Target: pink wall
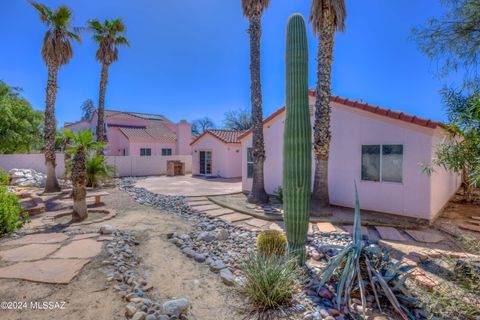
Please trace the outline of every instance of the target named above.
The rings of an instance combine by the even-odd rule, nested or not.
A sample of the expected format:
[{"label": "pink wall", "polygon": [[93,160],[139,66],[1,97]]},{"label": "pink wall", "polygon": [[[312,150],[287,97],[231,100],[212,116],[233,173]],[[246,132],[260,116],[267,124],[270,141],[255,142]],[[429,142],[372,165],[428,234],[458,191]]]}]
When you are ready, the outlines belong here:
[{"label": "pink wall", "polygon": [[175,143],[162,143],[140,142],[136,142],[134,143],[130,143],[129,148],[129,155],[134,156],[140,156],[140,149],[143,148],[150,148],[151,150],[152,156],[161,156],[162,154],[162,148],[168,148],[172,149],[172,155],[176,155],[177,153],[177,148]]},{"label": "pink wall", "polygon": [[[361,207],[365,209],[427,219],[431,219],[455,191],[458,185],[457,181],[448,173],[439,173],[436,178],[431,178],[421,171],[420,162],[429,163],[431,159],[434,129],[419,126],[384,117],[336,103],[332,103],[331,127],[332,137],[329,165],[329,191],[331,204],[352,207],[354,203],[354,179],[358,183]],[[403,183],[361,181],[361,146],[368,144],[403,144]],[[271,193],[282,184],[283,148],[283,132],[285,112],[266,124],[264,128],[266,159],[264,167],[265,175],[265,187],[267,192]],[[250,190],[252,181],[247,178],[246,167],[246,149],[251,146],[251,134],[242,140],[242,184],[245,191]],[[432,187],[433,183],[439,183],[448,185],[444,187]],[[314,98],[310,98],[310,104],[313,105]],[[312,177],[315,172],[312,167]]]},{"label": "pink wall", "polygon": [[241,143],[234,144],[232,143],[226,144],[210,134],[206,134],[192,145],[192,174],[200,174],[200,151],[212,151],[212,175],[216,176],[218,175],[225,178],[241,177],[242,173],[242,160]]},{"label": "pink wall", "polygon": [[178,155],[191,155],[192,150],[190,144],[192,141],[192,132],[191,125],[185,120],[181,120],[176,127],[177,143],[177,149]]}]

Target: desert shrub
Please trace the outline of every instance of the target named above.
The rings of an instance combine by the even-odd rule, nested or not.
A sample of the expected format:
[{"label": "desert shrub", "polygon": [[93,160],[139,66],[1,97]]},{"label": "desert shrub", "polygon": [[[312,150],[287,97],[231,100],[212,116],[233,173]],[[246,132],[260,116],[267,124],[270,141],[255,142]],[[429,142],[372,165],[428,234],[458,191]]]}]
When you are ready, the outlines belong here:
[{"label": "desert shrub", "polygon": [[283,204],[283,190],[282,186],[278,186],[274,191],[274,193],[273,191],[275,197],[276,197],[279,202]]},{"label": "desert shrub", "polygon": [[275,255],[278,256],[284,256],[287,242],[285,235],[281,231],[275,230],[265,230],[267,231],[262,231],[259,235],[257,239],[257,249],[259,254],[267,256]]},{"label": "desert shrub", "polygon": [[4,186],[8,185],[9,181],[9,176],[1,167],[0,170],[0,186]]},{"label": "desert shrub", "polygon": [[269,256],[258,254],[252,254],[242,267],[245,275],[245,280],[239,288],[240,292],[246,296],[248,300],[260,311],[277,308],[289,303],[299,287],[300,279],[300,271],[294,259],[289,259],[273,255]]},{"label": "desert shrub", "polygon": [[18,199],[14,193],[8,192],[7,187],[0,186],[0,235],[4,234],[9,233],[19,228],[23,225],[22,210],[18,202]]},{"label": "desert shrub", "polygon": [[480,242],[479,240],[469,236],[461,235],[458,239],[463,247],[468,252],[476,255],[480,255]]},{"label": "desert shrub", "polygon": [[115,168],[107,163],[105,157],[100,155],[95,155],[88,158],[86,163],[87,177],[87,185],[93,187],[93,188],[97,187],[100,182],[106,181],[110,179],[114,176],[115,172]]}]

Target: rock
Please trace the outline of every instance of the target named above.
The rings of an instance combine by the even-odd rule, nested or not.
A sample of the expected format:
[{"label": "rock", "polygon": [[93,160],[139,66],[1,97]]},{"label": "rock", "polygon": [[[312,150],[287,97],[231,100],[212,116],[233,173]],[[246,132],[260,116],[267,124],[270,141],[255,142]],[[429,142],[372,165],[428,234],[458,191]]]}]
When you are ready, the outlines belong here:
[{"label": "rock", "polygon": [[318,295],[323,298],[327,299],[331,299],[333,296],[333,295],[327,288],[323,287],[318,291]]},{"label": "rock", "polygon": [[331,315],[330,314],[326,309],[324,309],[322,308],[318,310],[320,314],[323,318],[325,318]]},{"label": "rock", "polygon": [[228,239],[229,235],[229,232],[228,231],[224,229],[220,229],[216,234],[216,238],[221,241],[223,241],[227,239]]},{"label": "rock", "polygon": [[139,311],[135,313],[132,319],[133,320],[145,320],[147,315],[146,313],[142,311]]},{"label": "rock", "polygon": [[203,254],[197,253],[192,257],[198,262],[201,263],[205,262],[206,258],[207,257]]},{"label": "rock", "polygon": [[169,320],[169,317],[165,315],[161,315],[157,317],[157,320]]},{"label": "rock", "polygon": [[227,267],[225,265],[221,260],[214,260],[210,265],[210,270],[213,272],[217,273],[221,270]]},{"label": "rock", "polygon": [[153,314],[148,314],[145,319],[146,320],[157,320],[157,317]]},{"label": "rock", "polygon": [[100,229],[100,233],[103,234],[112,234],[114,231],[113,227],[111,225],[107,224],[103,226]]},{"label": "rock", "polygon": [[163,309],[165,313],[171,316],[174,316],[178,318],[181,314],[185,314],[187,313],[190,306],[190,304],[188,300],[184,298],[180,298],[182,299],[177,299],[168,301],[163,304]]},{"label": "rock", "polygon": [[222,281],[225,285],[230,286],[234,285],[235,281],[235,277],[231,271],[227,268],[223,268],[225,269],[220,270],[220,276]]},{"label": "rock", "polygon": [[210,232],[201,232],[197,238],[197,240],[203,241],[208,243],[214,241],[216,238],[216,236]]},{"label": "rock", "polygon": [[322,319],[321,315],[319,311],[315,311],[312,315],[312,319],[316,320],[320,320]]},{"label": "rock", "polygon": [[125,315],[128,317],[132,317],[136,312],[137,310],[135,304],[136,303],[129,303],[128,305],[127,303]]},{"label": "rock", "polygon": [[295,308],[297,312],[300,312],[301,313],[305,311],[306,309],[304,305],[302,304],[296,304]]}]

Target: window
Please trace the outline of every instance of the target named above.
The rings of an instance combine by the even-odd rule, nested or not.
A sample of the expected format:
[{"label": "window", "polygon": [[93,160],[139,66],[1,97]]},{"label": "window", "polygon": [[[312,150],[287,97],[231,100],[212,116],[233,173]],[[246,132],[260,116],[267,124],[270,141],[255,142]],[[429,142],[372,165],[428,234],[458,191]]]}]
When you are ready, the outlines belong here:
[{"label": "window", "polygon": [[253,159],[252,148],[247,148],[247,178],[253,178]]},{"label": "window", "polygon": [[141,148],[140,151],[140,156],[151,156],[151,149],[149,148]]},{"label": "window", "polygon": [[209,175],[211,174],[212,168],[212,152],[210,151],[200,151],[200,174]]},{"label": "window", "polygon": [[372,181],[395,182],[401,183],[403,180],[402,170],[403,172],[403,145],[362,145],[362,162],[361,179],[367,181]]},{"label": "window", "polygon": [[162,148],[162,156],[171,156],[172,154],[172,149],[170,148]]}]

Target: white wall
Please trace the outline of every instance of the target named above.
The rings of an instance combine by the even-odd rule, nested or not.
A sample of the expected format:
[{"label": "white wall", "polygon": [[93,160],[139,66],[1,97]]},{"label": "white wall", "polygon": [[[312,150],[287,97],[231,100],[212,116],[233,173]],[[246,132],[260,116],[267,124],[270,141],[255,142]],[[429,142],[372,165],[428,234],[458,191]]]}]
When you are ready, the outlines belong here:
[{"label": "white wall", "polygon": [[[172,160],[179,160],[185,163],[185,173],[192,173],[192,156],[152,156],[148,157],[134,156],[106,156],[108,163],[115,166],[117,170],[117,175],[121,177],[126,176],[139,176],[162,175],[166,174],[167,170],[167,161]],[[11,155],[0,155],[0,167],[7,171],[14,168],[27,169],[27,168],[46,173],[43,154],[13,154]],[[57,156],[57,163],[56,172],[59,177],[63,176],[64,172],[64,156],[60,152]]]}]

